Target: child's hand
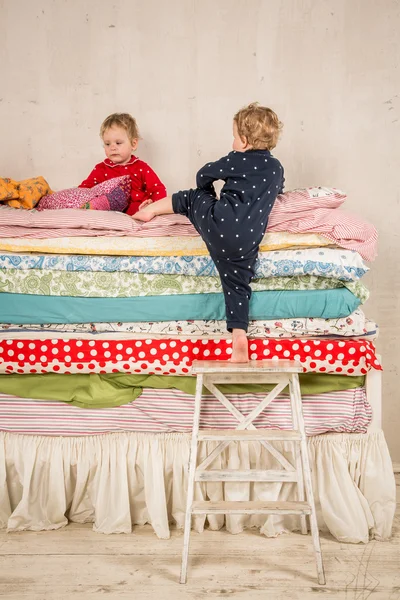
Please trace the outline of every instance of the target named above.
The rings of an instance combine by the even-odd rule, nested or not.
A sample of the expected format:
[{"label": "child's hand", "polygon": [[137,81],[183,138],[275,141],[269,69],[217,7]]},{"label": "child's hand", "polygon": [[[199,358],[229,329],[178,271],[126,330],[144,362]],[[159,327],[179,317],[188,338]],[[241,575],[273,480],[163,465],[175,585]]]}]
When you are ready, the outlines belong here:
[{"label": "child's hand", "polygon": [[150,199],[148,199],[144,201],[140,204],[139,209],[140,210],[151,204],[153,201]]}]

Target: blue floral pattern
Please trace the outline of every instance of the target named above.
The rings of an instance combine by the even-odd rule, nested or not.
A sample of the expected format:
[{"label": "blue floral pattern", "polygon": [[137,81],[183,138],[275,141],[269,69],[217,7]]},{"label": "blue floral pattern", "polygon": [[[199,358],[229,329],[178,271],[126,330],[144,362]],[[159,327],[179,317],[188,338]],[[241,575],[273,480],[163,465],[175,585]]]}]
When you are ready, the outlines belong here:
[{"label": "blue floral pattern", "polygon": [[[124,271],[134,273],[200,276],[216,276],[217,272],[211,257],[207,256],[110,256],[84,255],[65,255],[2,253],[0,257],[0,269],[33,269],[67,271],[103,271],[107,272]],[[260,253],[256,265],[255,277],[262,278],[283,276],[288,277],[300,275],[311,275],[337,279],[344,281],[357,281],[369,270],[358,253],[354,251],[332,248],[308,248],[303,250],[285,250]]]}]

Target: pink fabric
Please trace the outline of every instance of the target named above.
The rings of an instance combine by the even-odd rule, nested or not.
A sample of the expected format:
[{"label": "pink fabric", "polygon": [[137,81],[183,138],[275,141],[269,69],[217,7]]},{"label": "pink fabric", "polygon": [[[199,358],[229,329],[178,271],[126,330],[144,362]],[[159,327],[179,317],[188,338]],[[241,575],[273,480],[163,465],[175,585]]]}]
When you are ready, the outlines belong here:
[{"label": "pink fabric", "polygon": [[345,201],[347,197],[345,193],[335,188],[330,188],[319,187],[315,188],[309,188],[297,189],[278,195],[271,212],[270,219],[274,212],[284,217],[290,215],[294,212],[303,211],[312,211],[321,208],[335,209],[342,205]]},{"label": "pink fabric", "polygon": [[[33,211],[19,211],[10,207],[0,206],[0,237],[49,238],[72,236],[134,236],[138,237],[173,236],[198,236],[197,232],[186,217],[179,215],[168,215],[157,217],[148,223],[142,223],[133,220],[127,215],[115,212],[91,211],[84,212],[70,209],[59,211],[44,211],[40,213]],[[339,207],[344,201],[346,197],[340,190],[324,188],[309,188],[284,193],[278,196],[272,209],[268,225],[268,231],[273,232],[283,231],[293,233],[306,233],[310,232],[320,234],[339,246],[359,252],[365,260],[373,261],[377,252],[377,233],[374,226],[354,215],[343,211]],[[82,188],[82,192],[92,192]]]},{"label": "pink fabric", "polygon": [[377,255],[377,232],[374,226],[356,216],[336,208],[344,202],[346,197],[340,190],[321,188],[309,188],[287,192],[278,196],[271,212],[268,224],[268,232],[312,233],[320,234],[341,247],[359,252],[365,260],[372,261]]},{"label": "pink fabric", "polygon": [[0,237],[9,237],[32,238],[38,239],[83,236],[91,237],[96,236],[122,236],[145,237],[180,236],[198,236],[197,231],[185,216],[174,214],[161,216],[148,223],[142,223],[123,213],[111,211],[106,212],[98,210],[83,211],[75,209],[45,210],[41,211],[24,211],[0,205]]},{"label": "pink fabric", "polygon": [[[40,211],[47,209],[57,209],[76,208],[74,209],[86,208],[96,210],[125,210],[128,205],[130,199],[131,183],[129,176],[123,176],[114,178],[99,184],[90,189],[80,188],[76,188],[66,189],[43,197],[40,202],[37,208]],[[119,201],[112,203],[112,193],[116,193]]]},{"label": "pink fabric", "polygon": [[[88,410],[68,403],[54,400],[45,400],[26,398],[0,393],[0,431],[4,431],[29,435],[62,436],[77,436],[100,435],[105,433],[122,431],[161,432],[190,432],[192,428],[194,408],[194,397],[177,389],[160,389],[144,388],[142,394],[136,399],[128,404],[106,408],[92,408]],[[306,436],[317,435],[328,432],[365,433],[372,417],[372,409],[366,398],[365,387],[312,395],[302,394]],[[237,427],[237,420],[212,394],[203,394],[200,421],[200,429],[233,429]],[[289,396],[284,393],[278,395],[254,421],[257,428],[269,428],[285,430],[292,429],[290,402]],[[239,411],[248,414],[264,399],[266,393],[248,393],[245,395],[227,394],[228,398]]]}]

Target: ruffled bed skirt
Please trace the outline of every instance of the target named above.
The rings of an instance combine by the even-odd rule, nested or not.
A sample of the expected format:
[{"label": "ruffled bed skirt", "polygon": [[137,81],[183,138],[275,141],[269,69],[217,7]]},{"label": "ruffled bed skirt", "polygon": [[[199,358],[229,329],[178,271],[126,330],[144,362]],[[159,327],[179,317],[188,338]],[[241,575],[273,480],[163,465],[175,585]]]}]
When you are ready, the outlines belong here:
[{"label": "ruffled bed skirt", "polygon": [[[130,533],[133,525],[151,524],[158,537],[169,538],[171,524],[182,529],[184,521],[186,483],[190,438],[189,434],[118,433],[87,437],[64,438],[0,433],[0,525],[10,531],[27,530],[50,530],[65,526],[69,522],[93,522],[94,531],[105,533]],[[368,541],[371,537],[382,540],[389,539],[395,508],[395,484],[391,461],[383,433],[379,431],[367,434],[328,434],[308,438],[320,530],[329,531],[338,541],[355,543]],[[225,500],[295,500],[295,485],[287,483],[209,483],[197,484],[196,499]],[[266,536],[274,536],[283,531],[298,530],[298,516],[235,516],[209,515],[207,526],[212,529],[226,528],[230,533],[240,533],[244,528],[257,527]],[[274,458],[257,442],[233,442],[214,463],[214,468],[278,468]],[[276,442],[276,446],[289,460],[293,459],[290,443]],[[194,528],[201,532],[205,525],[206,517],[198,516],[193,519]],[[201,453],[214,447],[217,442],[203,442]]]}]

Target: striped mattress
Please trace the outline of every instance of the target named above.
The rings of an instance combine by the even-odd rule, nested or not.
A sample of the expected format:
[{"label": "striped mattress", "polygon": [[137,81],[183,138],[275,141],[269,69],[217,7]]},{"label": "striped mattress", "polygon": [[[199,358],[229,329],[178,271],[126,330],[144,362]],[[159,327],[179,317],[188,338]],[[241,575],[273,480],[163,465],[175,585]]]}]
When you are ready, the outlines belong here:
[{"label": "striped mattress", "polygon": [[[191,431],[194,405],[194,397],[176,389],[156,389],[146,388],[138,399],[132,402],[119,407],[96,409],[84,409],[61,402],[27,399],[0,393],[0,431],[22,434],[56,436],[87,436],[104,434],[112,432],[143,432],[164,433],[175,432],[186,433]],[[306,432],[309,437],[327,432],[356,433],[365,433],[372,417],[372,410],[367,400],[365,387],[331,392],[317,395],[303,395],[303,404]],[[254,422],[257,428],[291,429],[289,396],[281,393]],[[229,429],[237,426],[237,421],[213,395],[206,395],[203,400],[200,424],[201,428]],[[265,396],[262,392],[249,394],[227,394],[228,398],[236,408],[245,415],[249,414]]]}]

